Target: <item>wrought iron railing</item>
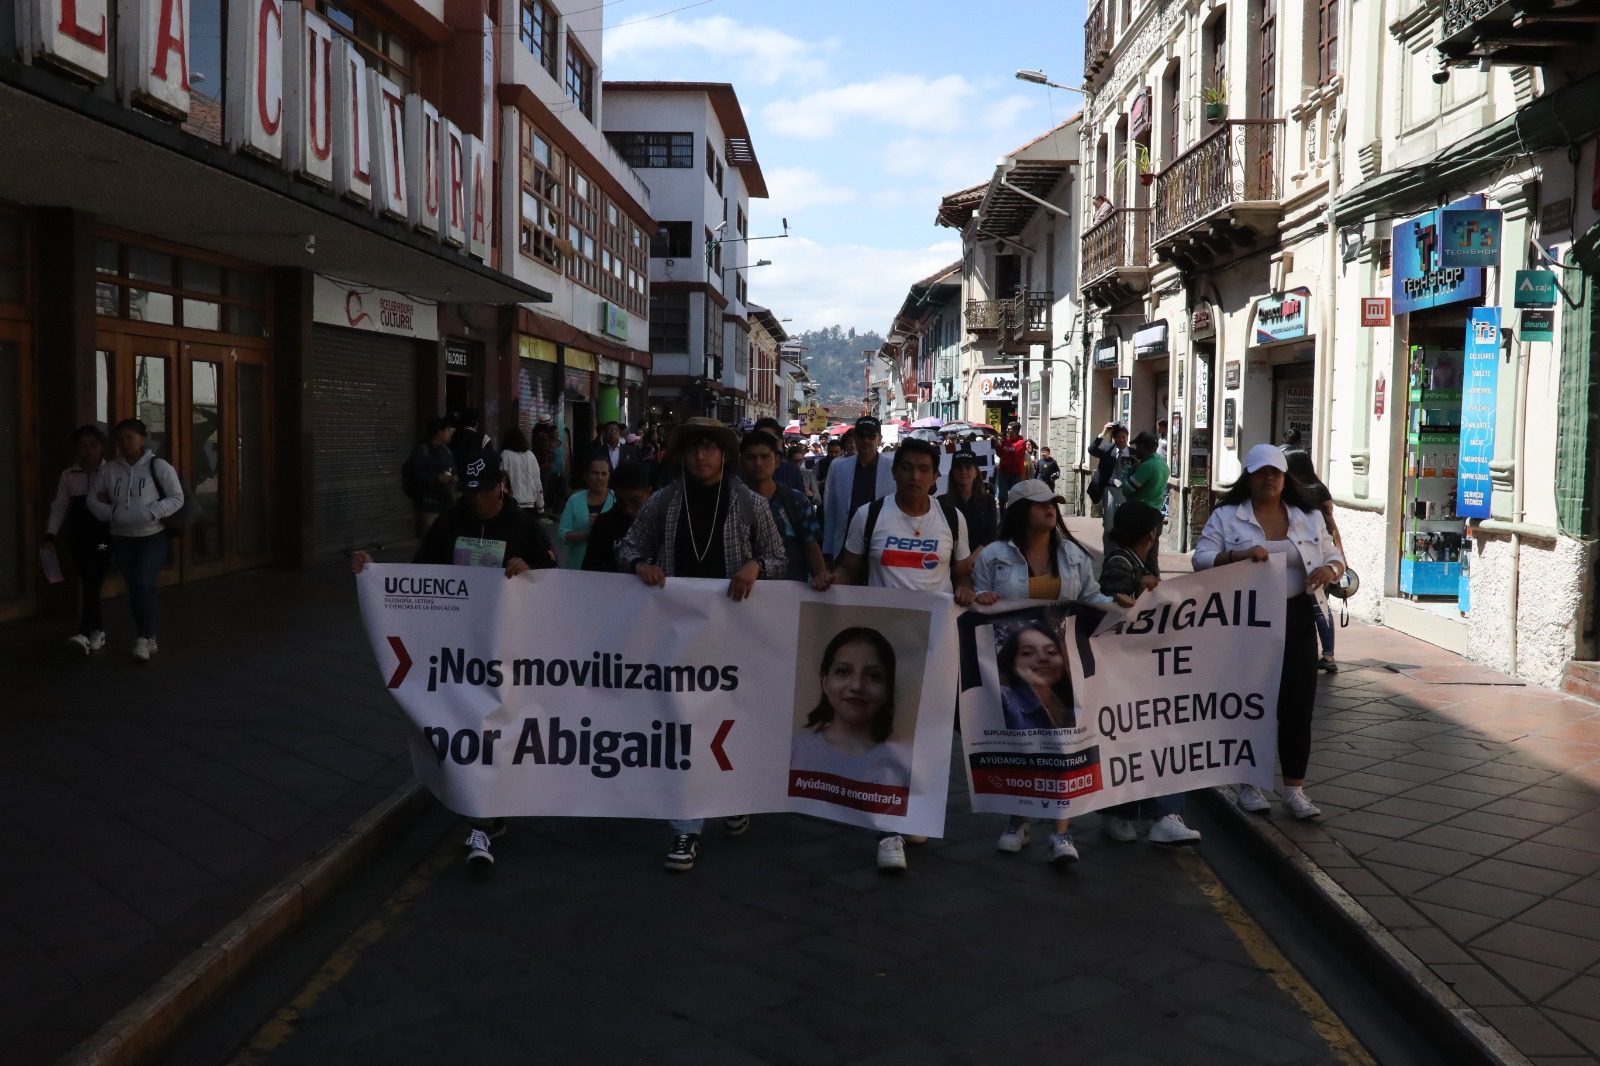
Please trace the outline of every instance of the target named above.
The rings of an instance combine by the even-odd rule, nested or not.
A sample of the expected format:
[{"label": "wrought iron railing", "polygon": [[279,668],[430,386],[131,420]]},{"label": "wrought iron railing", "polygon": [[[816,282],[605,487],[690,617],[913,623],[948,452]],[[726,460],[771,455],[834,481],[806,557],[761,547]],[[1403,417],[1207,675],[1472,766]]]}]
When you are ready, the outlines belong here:
[{"label": "wrought iron railing", "polygon": [[1157,175],[1154,214],[1155,240],[1160,240],[1231,204],[1279,199],[1280,191],[1277,158],[1283,123],[1280,119],[1228,120]]},{"label": "wrought iron railing", "polygon": [[1480,20],[1502,5],[1503,0],[1443,0],[1442,15],[1443,37],[1450,37],[1459,31]]},{"label": "wrought iron railing", "polygon": [[968,300],[966,308],[965,319],[967,331],[971,333],[986,332],[994,332],[1001,329],[1005,320],[1005,308],[1007,301],[987,300]]},{"label": "wrought iron railing", "polygon": [[1006,325],[1016,339],[1030,334],[1049,333],[1050,315],[1053,298],[1051,293],[1042,291],[1020,292],[1007,303],[1006,316]]},{"label": "wrought iron railing", "polygon": [[1085,45],[1084,56],[1086,80],[1097,73],[1108,57],[1110,45],[1110,37],[1101,4],[1096,4],[1085,23]]},{"label": "wrought iron railing", "polygon": [[1149,261],[1148,238],[1148,222],[1150,209],[1146,208],[1116,209],[1107,217],[1089,228],[1082,237],[1082,280],[1086,285],[1122,268],[1147,266]]}]

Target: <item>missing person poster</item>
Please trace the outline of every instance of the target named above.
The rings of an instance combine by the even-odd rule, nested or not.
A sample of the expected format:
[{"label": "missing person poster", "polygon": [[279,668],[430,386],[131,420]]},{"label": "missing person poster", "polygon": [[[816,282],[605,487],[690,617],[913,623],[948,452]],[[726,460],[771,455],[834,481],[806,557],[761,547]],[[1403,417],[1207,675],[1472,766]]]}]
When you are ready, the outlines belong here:
[{"label": "missing person poster", "polygon": [[496,568],[369,564],[356,579],[363,616],[380,672],[408,718],[416,774],[448,808],[472,817],[539,815],[670,819],[790,811],[891,831],[939,837],[943,831],[955,689],[955,673],[933,665],[955,661],[955,607],[948,597],[891,590],[841,587],[820,594],[797,582],[761,581],[742,603],[728,599],[727,582],[670,577],[662,588],[649,588],[632,576],[543,570],[508,579]]},{"label": "missing person poster", "polygon": [[971,613],[961,619],[962,668],[961,725],[974,811],[1061,818],[1113,805],[1216,785],[1250,783],[1271,788],[1276,764],[1276,704],[1283,649],[1286,584],[1281,556],[1265,563],[1238,564],[1168,579],[1128,608],[1090,608],[1066,604],[1034,604],[987,614]]}]

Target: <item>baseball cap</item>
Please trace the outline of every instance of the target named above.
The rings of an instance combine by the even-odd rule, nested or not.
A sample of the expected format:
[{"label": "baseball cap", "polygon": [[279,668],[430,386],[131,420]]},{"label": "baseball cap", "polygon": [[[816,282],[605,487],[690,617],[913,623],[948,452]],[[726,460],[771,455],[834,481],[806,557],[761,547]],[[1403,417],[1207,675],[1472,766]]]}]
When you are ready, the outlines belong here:
[{"label": "baseball cap", "polygon": [[1016,483],[1007,494],[1005,505],[1009,508],[1012,504],[1025,500],[1029,502],[1064,504],[1065,500],[1054,492],[1043,480],[1030,479]]},{"label": "baseball cap", "polygon": [[856,420],[854,425],[857,430],[866,432],[872,435],[881,436],[881,422],[876,417],[870,416],[862,416]]},{"label": "baseball cap", "polygon": [[964,463],[976,466],[981,466],[983,461],[969,448],[962,448],[953,454],[951,461],[952,465]]},{"label": "baseball cap", "polygon": [[464,468],[460,487],[465,491],[473,492],[491,489],[499,483],[501,474],[500,463],[497,454],[486,452],[467,463]]},{"label": "baseball cap", "polygon": [[1259,469],[1270,467],[1281,472],[1287,472],[1287,461],[1281,448],[1271,444],[1264,443],[1253,446],[1246,454],[1243,465],[1246,473],[1252,473]]}]

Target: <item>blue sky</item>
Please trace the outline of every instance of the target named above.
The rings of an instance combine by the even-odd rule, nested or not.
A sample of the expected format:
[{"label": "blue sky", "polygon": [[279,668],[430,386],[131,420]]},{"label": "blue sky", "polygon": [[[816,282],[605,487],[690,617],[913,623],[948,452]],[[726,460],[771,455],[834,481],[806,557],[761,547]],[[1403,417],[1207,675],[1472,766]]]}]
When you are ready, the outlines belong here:
[{"label": "blue sky", "polygon": [[1078,111],[1080,96],[1015,81],[1017,68],[1038,68],[1065,85],[1081,82],[1084,5],[1080,0],[998,0],[958,3],[953,0],[712,0],[685,7],[685,0],[616,0],[606,8],[603,73],[609,79],[670,79],[728,81],[736,87],[772,197],[752,208],[752,235],[778,232],[787,216],[793,237],[760,244],[756,255],[775,264],[750,272],[751,298],[792,320],[793,331],[831,325],[885,331],[910,283],[959,257],[957,234],[932,223],[940,196],[989,179],[997,158]]}]

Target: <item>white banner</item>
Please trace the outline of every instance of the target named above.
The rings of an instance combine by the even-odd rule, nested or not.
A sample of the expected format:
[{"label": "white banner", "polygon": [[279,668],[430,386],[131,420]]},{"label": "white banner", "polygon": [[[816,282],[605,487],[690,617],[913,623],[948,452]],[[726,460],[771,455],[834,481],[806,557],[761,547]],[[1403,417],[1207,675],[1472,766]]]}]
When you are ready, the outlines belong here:
[{"label": "white banner", "polygon": [[821,595],[798,582],[764,581],[740,604],[726,598],[727,581],[672,578],[655,590],[631,576],[543,569],[509,580],[496,568],[369,564],[357,578],[362,614],[381,674],[411,722],[411,748],[417,775],[451,810],[474,817],[534,815],[688,819],[786,810],[909,834],[943,835],[955,696],[955,654],[955,607],[948,597],[881,589],[837,588]]},{"label": "white banner", "polygon": [[1209,786],[1243,783],[1272,787],[1276,762],[1276,712],[1284,634],[1286,580],[1281,555],[1264,564],[1237,564],[1165,580],[1129,609],[1100,610],[1039,603],[986,615],[971,613],[961,621],[962,667],[961,723],[973,811],[1057,817]]}]

